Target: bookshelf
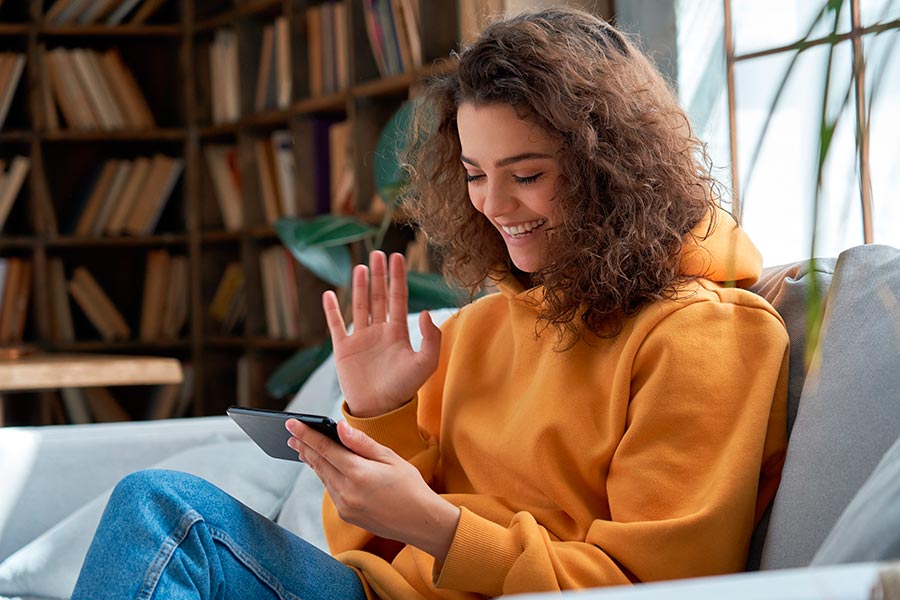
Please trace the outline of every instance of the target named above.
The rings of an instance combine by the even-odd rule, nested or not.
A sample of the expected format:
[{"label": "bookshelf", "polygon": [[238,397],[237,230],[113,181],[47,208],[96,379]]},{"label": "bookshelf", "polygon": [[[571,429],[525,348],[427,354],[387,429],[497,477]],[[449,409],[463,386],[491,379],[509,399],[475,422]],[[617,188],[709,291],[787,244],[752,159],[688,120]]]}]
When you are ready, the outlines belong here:
[{"label": "bookshelf", "polygon": [[[138,0],[78,0],[0,1],[0,55],[23,55],[25,63],[0,127],[0,164],[8,171],[17,156],[27,159],[30,166],[0,231],[0,262],[27,261],[32,273],[25,317],[14,343],[60,352],[146,355],[179,358],[191,385],[176,399],[173,390],[115,388],[115,399],[132,419],[148,418],[159,405],[180,405],[183,416],[221,414],[232,403],[277,408],[285,403],[268,396],[264,384],[273,371],[299,349],[320,342],[327,333],[318,300],[328,286],[283,254],[271,222],[281,214],[308,217],[337,210],[368,216],[373,195],[372,155],[380,132],[417,81],[440,68],[481,14],[503,9],[503,0]],[[58,392],[44,391],[4,399],[7,423],[29,424],[70,422],[72,398]],[[128,328],[101,328],[75,298],[96,292],[99,287]],[[239,293],[220,291],[225,273],[240,271]],[[400,232],[393,243],[401,252],[412,234]],[[383,34],[394,16],[401,38]],[[379,27],[383,44],[395,39],[393,48],[372,46]],[[171,287],[186,290],[177,305]],[[5,81],[0,58],[0,94]]]}]

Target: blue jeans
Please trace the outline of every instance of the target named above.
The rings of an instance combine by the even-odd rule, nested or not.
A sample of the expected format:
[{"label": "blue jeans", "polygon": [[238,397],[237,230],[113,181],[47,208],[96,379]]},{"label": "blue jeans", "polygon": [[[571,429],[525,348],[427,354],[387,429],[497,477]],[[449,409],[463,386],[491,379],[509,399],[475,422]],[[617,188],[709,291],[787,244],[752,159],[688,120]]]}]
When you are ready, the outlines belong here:
[{"label": "blue jeans", "polygon": [[71,600],[123,599],[148,600],[212,599],[297,600],[366,599],[364,588],[356,572],[268,519],[245,506],[223,491],[199,477],[175,471],[147,470],[131,474],[122,479],[113,492],[85,560]]}]

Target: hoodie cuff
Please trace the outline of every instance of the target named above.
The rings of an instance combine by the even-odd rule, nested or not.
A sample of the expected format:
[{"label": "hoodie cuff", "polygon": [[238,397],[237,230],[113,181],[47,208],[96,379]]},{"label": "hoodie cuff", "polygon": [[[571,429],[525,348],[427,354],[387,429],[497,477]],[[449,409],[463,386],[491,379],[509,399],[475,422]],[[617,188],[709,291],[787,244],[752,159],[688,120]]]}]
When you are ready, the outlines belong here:
[{"label": "hoodie cuff", "polygon": [[460,507],[461,512],[456,532],[445,560],[442,564],[436,563],[433,575],[436,588],[453,589],[474,592],[493,597],[502,595],[505,581],[510,570],[522,552],[515,535],[511,530],[477,515],[464,507]]},{"label": "hoodie cuff", "polygon": [[363,432],[380,444],[390,448],[404,459],[408,460],[423,450],[427,444],[419,430],[417,419],[418,396],[393,411],[374,417],[362,418],[351,415],[346,402],[342,404],[343,416],[352,427]]}]

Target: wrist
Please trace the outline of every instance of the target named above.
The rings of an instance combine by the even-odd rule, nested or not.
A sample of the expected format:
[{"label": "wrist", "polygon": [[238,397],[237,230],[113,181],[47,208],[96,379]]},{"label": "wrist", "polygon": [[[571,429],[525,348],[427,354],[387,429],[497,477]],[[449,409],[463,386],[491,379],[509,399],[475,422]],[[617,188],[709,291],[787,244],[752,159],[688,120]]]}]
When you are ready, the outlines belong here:
[{"label": "wrist", "polygon": [[432,556],[439,562],[444,562],[454,539],[456,532],[461,512],[459,508],[434,492],[432,499],[424,504],[425,518],[421,521],[423,525],[417,530],[416,535],[417,540],[410,543]]}]

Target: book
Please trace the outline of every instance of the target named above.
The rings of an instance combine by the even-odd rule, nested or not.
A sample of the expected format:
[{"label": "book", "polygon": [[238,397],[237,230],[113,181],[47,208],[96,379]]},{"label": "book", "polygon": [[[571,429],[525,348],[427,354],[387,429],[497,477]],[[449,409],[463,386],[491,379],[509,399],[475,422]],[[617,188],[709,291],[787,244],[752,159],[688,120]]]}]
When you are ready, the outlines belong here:
[{"label": "book", "polygon": [[234,298],[244,286],[244,274],[242,265],[238,262],[231,262],[226,267],[220,279],[208,308],[208,313],[211,319],[218,323],[224,323],[227,317]]},{"label": "book", "polygon": [[285,16],[279,16],[274,23],[274,39],[275,69],[274,73],[276,92],[276,101],[278,108],[285,109],[290,105],[292,94],[292,69],[289,22]]},{"label": "book", "polygon": [[253,141],[255,159],[260,186],[266,223],[271,224],[278,220],[281,216],[280,203],[275,179],[274,156],[270,141],[263,139],[257,139]]},{"label": "book", "polygon": [[225,229],[231,231],[239,231],[243,226],[242,189],[240,176],[237,163],[237,149],[234,145],[210,144],[205,147],[203,152],[208,168]]},{"label": "book", "polygon": [[273,150],[275,173],[275,179],[281,201],[281,215],[293,217],[298,215],[295,184],[295,162],[294,157],[293,134],[288,130],[276,130],[271,135],[271,142]]},{"label": "book", "polygon": [[4,228],[5,224],[13,205],[19,194],[27,176],[31,163],[29,158],[22,156],[16,156],[13,160],[8,173],[3,175],[0,187],[0,231]]},{"label": "book", "polygon": [[56,98],[69,128],[90,130],[100,128],[100,123],[85,88],[80,81],[68,51],[63,48],[55,48],[47,53],[46,58],[49,72]]},{"label": "book", "polygon": [[6,263],[2,297],[0,297],[0,343],[6,343],[12,340],[10,334],[13,314],[17,300],[16,299],[20,292],[19,288],[23,264],[23,259],[16,257],[11,257],[4,259]]},{"label": "book", "polygon": [[167,384],[157,385],[153,391],[147,404],[147,410],[144,418],[148,420],[155,420],[171,418],[175,416],[175,411],[177,410],[180,396],[182,392],[182,383],[177,383],[173,384]]},{"label": "book", "polygon": [[148,157],[137,157],[131,164],[127,179],[123,185],[120,192],[114,202],[114,206],[104,227],[104,232],[108,235],[113,236],[122,234],[133,211],[137,209],[141,194],[149,185],[152,159]]},{"label": "book", "polygon": [[84,266],[80,266],[75,269],[69,285],[70,292],[83,312],[100,333],[104,340],[108,342],[118,339],[128,339],[131,335],[131,331],[122,315],[91,274]]},{"label": "book", "polygon": [[154,341],[160,338],[162,331],[163,313],[169,285],[169,274],[171,262],[171,257],[167,251],[162,249],[149,250],[147,254],[139,331],[139,339],[146,341]]},{"label": "book", "polygon": [[320,96],[325,93],[323,69],[322,68],[323,59],[322,36],[322,17],[323,5],[315,5],[307,8],[306,12],[307,22],[307,46],[310,94],[312,96]]},{"label": "book", "polygon": [[106,21],[106,25],[117,25],[123,22],[127,16],[142,0],[122,0],[122,2],[108,17]]},{"label": "book", "polygon": [[24,328],[31,291],[32,275],[32,266],[30,261],[16,257],[7,258],[6,275],[0,311],[0,343],[15,343],[21,341]]},{"label": "book", "polygon": [[123,110],[129,127],[138,128],[155,128],[156,124],[153,115],[135,78],[123,61],[121,54],[117,48],[111,48],[103,53],[100,57],[100,61],[104,68],[104,72],[111,82],[111,86],[116,98]]},{"label": "book", "polygon": [[59,258],[51,258],[48,262],[48,291],[51,308],[53,339],[58,342],[70,343],[75,341],[75,336],[72,315],[66,285],[63,260]]},{"label": "book", "polygon": [[129,25],[142,25],[160,9],[166,0],[144,0],[144,3],[139,7],[137,11],[129,21]]},{"label": "book", "polygon": [[93,418],[85,397],[81,388],[61,388],[60,393],[65,412],[70,422],[74,424],[85,424],[93,422]]},{"label": "book", "polygon": [[59,115],[54,101],[53,92],[47,69],[46,58],[46,46],[39,43],[37,52],[35,56],[37,63],[38,75],[40,82],[40,98],[44,128],[48,131],[55,131],[59,129]]},{"label": "book", "polygon": [[6,66],[0,68],[0,129],[2,129],[13,100],[26,63],[26,58],[24,54],[20,53],[0,53],[0,59]]},{"label": "book", "polygon": [[90,59],[87,55],[87,51],[82,49],[73,49],[67,53],[67,58],[84,93],[90,104],[93,113],[101,129],[112,130],[122,126],[121,117],[117,112],[117,108],[105,94],[97,77],[92,67],[89,63]]},{"label": "book", "polygon": [[125,231],[133,235],[148,235],[154,231],[175,185],[179,178],[184,167],[184,160],[180,158],[174,158],[159,154],[154,156],[149,174],[147,178],[148,183],[141,192],[125,226]]},{"label": "book", "polygon": [[129,180],[133,167],[132,161],[126,160],[116,160],[116,170],[114,174],[108,190],[99,207],[97,214],[94,218],[89,233],[95,236],[99,236],[103,234],[113,213],[120,202],[122,194]]},{"label": "book", "polygon": [[77,18],[79,25],[90,25],[107,18],[110,14],[122,0],[93,0],[93,3]]},{"label": "book", "polygon": [[274,105],[276,97],[274,67],[274,25],[263,26],[259,65],[257,73],[257,82],[254,107],[257,112],[261,112]]},{"label": "book", "polygon": [[112,159],[104,161],[90,191],[73,229],[75,235],[84,236],[89,235],[103,203],[111,187],[120,161]]},{"label": "book", "polygon": [[111,422],[128,421],[132,419],[127,412],[107,388],[103,387],[87,387],[82,389],[82,393],[90,410],[96,422]]},{"label": "book", "polygon": [[173,256],[170,263],[169,278],[167,285],[167,295],[165,299],[161,334],[164,339],[177,339],[187,320],[188,313],[189,281],[188,261],[186,256]]}]

